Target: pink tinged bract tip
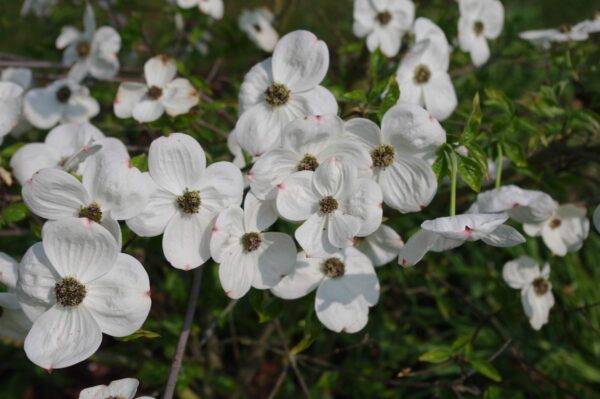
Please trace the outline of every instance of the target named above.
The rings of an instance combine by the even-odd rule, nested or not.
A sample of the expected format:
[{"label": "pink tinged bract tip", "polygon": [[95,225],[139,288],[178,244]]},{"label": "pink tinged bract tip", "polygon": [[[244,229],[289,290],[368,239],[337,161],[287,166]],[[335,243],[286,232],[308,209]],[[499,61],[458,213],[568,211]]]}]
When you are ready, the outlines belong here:
[{"label": "pink tinged bract tip", "polygon": [[285,189],[284,183],[279,183],[278,185],[277,183],[277,187],[280,191],[281,190]]},{"label": "pink tinged bract tip", "polygon": [[473,233],[473,228],[472,230],[469,226],[465,226],[464,233],[466,237],[470,237]]}]

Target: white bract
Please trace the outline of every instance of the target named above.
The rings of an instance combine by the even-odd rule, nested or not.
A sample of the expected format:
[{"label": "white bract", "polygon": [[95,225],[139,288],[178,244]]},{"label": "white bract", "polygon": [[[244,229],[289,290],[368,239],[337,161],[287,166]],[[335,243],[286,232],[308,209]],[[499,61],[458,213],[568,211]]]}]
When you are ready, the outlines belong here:
[{"label": "white bract", "polygon": [[457,99],[454,87],[448,72],[449,62],[449,53],[448,48],[441,45],[439,40],[429,38],[416,43],[403,58],[397,71],[396,76],[400,89],[400,101],[416,104],[423,106],[438,120],[443,120],[449,117],[457,106]]},{"label": "white bract", "polygon": [[565,204],[557,207],[551,215],[547,219],[537,223],[532,223],[524,224],[523,228],[526,233],[531,236],[541,236],[546,246],[552,251],[553,255],[564,256],[568,253],[578,251],[582,246],[584,240],[588,237],[590,224],[587,218],[585,208],[569,204]]},{"label": "white bract", "polygon": [[23,109],[24,115],[30,124],[38,128],[43,129],[49,129],[59,123],[72,123],[70,122],[82,123],[88,121],[99,113],[100,107],[98,103],[94,98],[90,96],[89,90],[72,79],[58,80],[43,88],[39,88],[33,89],[27,92],[24,98],[24,105]]},{"label": "white bract", "polygon": [[371,167],[374,179],[379,185],[383,194],[383,200],[387,205],[404,213],[420,211],[430,203],[437,190],[437,178],[430,165],[425,159],[429,159],[433,157],[438,146],[446,142],[446,133],[437,120],[417,104],[401,103],[387,110],[382,120],[382,130],[370,120],[359,118],[350,120],[346,124],[346,131],[353,137],[363,144],[371,155]]},{"label": "white bract", "polygon": [[525,238],[515,229],[504,224],[508,219],[508,215],[504,213],[496,214],[464,214],[425,221],[421,225],[421,229],[409,239],[399,252],[398,263],[404,267],[413,266],[419,262],[428,251],[441,252],[461,246],[464,242],[481,240],[489,245],[497,247],[511,247],[525,242]]},{"label": "white bract", "polygon": [[339,160],[353,164],[357,168],[359,176],[371,176],[371,159],[366,149],[362,147],[358,141],[350,136],[344,135],[345,126],[343,121],[338,115],[325,115],[307,116],[295,120],[287,125],[282,132],[281,145],[269,151],[260,157],[254,164],[248,175],[252,191],[260,200],[273,199],[277,197],[278,187],[284,179],[296,172],[305,170],[314,171],[322,163],[334,157]]},{"label": "white bract", "polygon": [[25,93],[30,87],[32,83],[32,71],[27,68],[7,68],[2,70],[0,80],[3,82],[11,82],[20,86],[23,90],[21,97],[21,105],[19,111],[19,119],[16,126],[11,131],[12,136],[18,136],[30,128],[30,127],[22,113],[22,104]]},{"label": "white bract", "polygon": [[138,216],[127,221],[127,225],[137,234],[144,237],[151,237],[164,233],[162,243],[165,256],[171,265],[179,269],[189,270],[200,266],[210,258],[210,242],[213,225],[219,212],[232,205],[239,205],[242,200],[244,184],[240,170],[230,162],[217,162],[206,167],[206,158],[202,148],[195,139],[183,133],[174,133],[168,136],[159,138],[153,141],[149,149],[148,166],[155,187],[148,204]]},{"label": "white bract", "polygon": [[282,37],[275,47],[272,58],[267,59],[254,66],[246,75],[239,94],[240,110],[241,115],[235,127],[236,138],[241,147],[252,156],[258,157],[279,144],[283,128],[294,119],[308,115],[336,114],[338,109],[336,100],[330,91],[319,85],[326,75],[329,64],[329,54],[327,45],[310,32],[301,30],[289,33]]},{"label": "white bract", "polygon": [[22,195],[24,201],[33,213],[49,220],[77,217],[86,218],[100,224],[113,234],[117,242],[121,243],[121,231],[117,221],[131,219],[141,212],[148,202],[151,190],[151,180],[147,174],[141,173],[137,168],[129,166],[129,157],[116,153],[103,153],[88,160],[80,182],[77,178],[65,171],[58,168],[46,168],[35,173],[32,178],[23,185]]},{"label": "white bract", "polygon": [[5,286],[6,291],[0,293],[0,337],[5,337],[21,341],[24,339],[32,325],[31,321],[27,317],[23,312],[19,303],[15,292],[18,276],[18,271],[19,265],[13,258],[0,251],[0,284]]},{"label": "white bract", "polygon": [[[139,384],[139,380],[132,378],[121,379],[113,381],[108,385],[100,385],[84,389],[80,392],[79,399],[105,399],[109,398],[120,399],[133,399],[137,391]],[[136,399],[154,399],[154,398],[147,396],[143,396]]]},{"label": "white bract", "polygon": [[25,340],[25,352],[29,359],[39,366],[49,370],[67,367],[82,361],[94,354],[102,342],[102,333],[117,337],[127,336],[139,329],[147,317],[151,306],[149,278],[142,265],[130,255],[119,253],[119,245],[106,229],[88,219],[70,218],[46,223],[43,229],[43,241],[30,247],[22,259],[17,286],[17,294],[23,310],[34,324]]},{"label": "white bract", "polygon": [[499,0],[459,0],[460,16],[458,24],[458,37],[460,46],[463,51],[469,52],[473,63],[477,67],[481,66],[487,62],[490,56],[490,51],[487,39],[496,39],[501,34],[504,22],[504,8],[502,4]]},{"label": "white bract", "polygon": [[186,9],[191,8],[197,6],[202,13],[206,14],[212,18],[217,19],[221,19],[224,14],[224,5],[223,0],[177,0],[177,4],[181,7]]},{"label": "white bract", "polygon": [[509,185],[477,194],[476,200],[469,209],[467,213],[497,213],[504,212],[508,214],[510,218],[520,223],[539,223],[547,220],[554,212],[557,208],[558,204],[547,194],[543,192],[535,190],[526,190],[514,185]]},{"label": "white bract", "polygon": [[446,49],[448,54],[452,51],[445,34],[441,28],[428,18],[420,17],[415,20],[413,27],[413,31],[416,43],[428,40],[442,50]]},{"label": "white bract", "polygon": [[199,94],[187,79],[181,78],[175,78],[177,71],[176,60],[160,54],[147,61],[144,66],[144,73],[146,84],[134,82],[125,82],[120,85],[114,102],[114,111],[116,116],[120,118],[128,118],[132,117],[141,123],[154,121],[160,118],[165,111],[172,117],[186,113],[199,102]]},{"label": "white bract", "polygon": [[11,132],[18,125],[21,114],[22,100],[24,91],[22,87],[17,84],[11,82],[1,81],[0,84],[0,144],[2,143],[4,136]]},{"label": "white bract", "polygon": [[298,254],[294,271],[282,279],[280,283],[271,290],[276,296],[285,299],[294,299],[302,297],[316,289],[315,308],[318,319],[329,329],[336,332],[356,333],[365,327],[368,321],[369,308],[373,306],[378,302],[380,289],[379,282],[373,266],[368,257],[354,248],[347,248],[337,252],[321,257],[309,257],[303,252]]},{"label": "white bract", "polygon": [[410,0],[354,0],[354,7],[353,14],[354,20],[353,27],[353,31],[356,36],[360,38],[367,37],[367,47],[371,53],[379,48],[384,55],[388,57],[393,57],[397,55],[400,49],[403,36],[410,31],[414,19],[415,9],[414,3]]},{"label": "white bract", "polygon": [[536,261],[528,256],[524,255],[516,259],[508,262],[503,266],[503,277],[506,283],[512,288],[521,290],[521,301],[526,314],[532,327],[536,330],[540,330],[548,321],[549,313],[555,302],[554,297],[551,290],[552,286],[549,280],[550,267],[547,262],[541,271]]},{"label": "white bract", "polygon": [[212,258],[219,264],[219,278],[226,295],[232,298],[237,299],[245,295],[251,287],[259,289],[266,289],[274,287],[284,276],[291,272],[294,267],[296,256],[296,247],[292,238],[287,234],[276,232],[262,232],[275,222],[278,216],[271,201],[260,201],[252,193],[248,193],[245,199],[243,211],[239,206],[231,206],[220,213],[212,230],[212,235],[210,246]]},{"label": "white bract", "polygon": [[367,255],[375,267],[382,266],[390,262],[398,256],[399,250],[403,247],[404,243],[399,234],[395,232],[395,230],[388,226],[382,224],[375,232],[364,238],[355,238],[355,246],[362,252]]},{"label": "white bract", "polygon": [[11,159],[10,164],[14,175],[22,186],[36,172],[44,168],[58,167],[64,170],[82,174],[87,158],[96,154],[100,151],[127,154],[126,148],[122,142],[115,138],[106,138],[100,130],[88,123],[71,123],[57,126],[49,132],[43,143],[28,143],[15,152]]},{"label": "white bract", "polygon": [[117,73],[120,65],[117,55],[121,46],[121,37],[113,27],[103,26],[96,30],[95,16],[92,6],[88,4],[85,10],[83,22],[84,26],[83,32],[72,26],[63,27],[61,33],[57,39],[55,44],[58,49],[63,50],[63,65],[72,66],[69,72],[69,77],[78,82],[85,78],[88,74],[97,79],[104,80],[111,80]]},{"label": "white bract", "polygon": [[532,30],[519,33],[520,38],[528,41],[535,45],[539,45],[546,49],[550,48],[551,43],[555,42],[559,43],[577,41],[584,41],[588,39],[590,33],[600,32],[600,20],[585,20],[572,26],[567,24],[561,26],[557,29],[550,29]]},{"label": "white bract", "polygon": [[305,221],[296,231],[295,238],[309,257],[324,255],[352,245],[354,236],[364,237],[376,231],[382,221],[382,194],[378,185],[371,179],[358,177],[356,167],[349,163],[339,161],[334,157],[319,166],[314,172],[309,170],[297,172],[286,178],[280,186],[276,202],[278,212],[283,218],[293,221]]},{"label": "white bract", "polygon": [[45,16],[49,15],[53,7],[57,4],[58,0],[25,0],[21,9],[21,14],[24,15],[30,14],[34,14],[39,17]]},{"label": "white bract", "polygon": [[251,10],[244,9],[240,15],[238,21],[240,29],[245,32],[250,40],[259,48],[267,52],[272,52],[279,39],[279,35],[272,25],[274,16],[270,10],[264,7]]}]

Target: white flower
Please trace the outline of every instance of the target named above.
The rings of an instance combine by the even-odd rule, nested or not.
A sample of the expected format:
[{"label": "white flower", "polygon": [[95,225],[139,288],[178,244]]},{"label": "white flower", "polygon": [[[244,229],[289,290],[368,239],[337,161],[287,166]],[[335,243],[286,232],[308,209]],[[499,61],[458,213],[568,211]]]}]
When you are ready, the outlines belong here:
[{"label": "white flower", "polygon": [[130,335],[142,326],[149,312],[151,304],[149,278],[142,265],[130,255],[119,253],[119,245],[106,229],[88,219],[67,218],[59,221],[47,222],[43,228],[43,241],[32,246],[23,257],[19,271],[17,294],[23,311],[34,323],[25,340],[25,351],[29,359],[39,366],[49,370],[67,367],[82,361],[96,352],[102,340],[102,333],[118,337]]},{"label": "white flower", "polygon": [[2,81],[0,83],[0,144],[2,143],[4,136],[9,133],[18,125],[21,114],[22,99],[24,91],[22,87],[14,83]]},{"label": "white flower", "polygon": [[82,178],[82,182],[72,175],[58,168],[46,168],[35,173],[32,178],[23,185],[22,195],[24,201],[33,213],[49,220],[55,220],[74,217],[84,217],[102,225],[114,236],[117,242],[121,243],[121,232],[117,220],[126,220],[134,217],[141,212],[148,202],[151,191],[151,180],[148,175],[129,165],[129,157],[116,153],[102,153],[88,160]]},{"label": "white flower", "polygon": [[183,133],[174,133],[168,136],[159,138],[153,141],[149,150],[148,164],[149,172],[156,186],[147,206],[136,218],[127,221],[127,225],[140,236],[149,237],[164,233],[162,243],[166,259],[176,268],[187,270],[200,266],[210,258],[210,245],[211,231],[218,213],[231,205],[239,205],[242,200],[244,183],[240,170],[229,162],[216,162],[207,167],[204,151],[195,139]]},{"label": "white flower", "polygon": [[586,20],[572,26],[567,24],[563,25],[557,29],[551,29],[533,30],[522,32],[518,35],[521,39],[526,40],[536,45],[539,45],[546,49],[550,48],[551,42],[559,42],[584,41],[588,39],[590,33],[594,33],[600,31],[600,22],[597,20]]},{"label": "white flower", "polygon": [[353,27],[353,31],[356,36],[360,38],[367,37],[367,46],[370,52],[374,52],[379,47],[383,54],[388,57],[393,57],[397,55],[400,49],[402,38],[411,28],[414,18],[415,10],[414,3],[410,0],[354,0],[354,7],[353,14],[354,20]]},{"label": "white flower", "polygon": [[177,0],[178,5],[183,8],[191,8],[195,6],[198,6],[201,12],[208,15],[212,18],[217,19],[222,19],[224,12],[224,7],[223,0]]},{"label": "white flower", "polygon": [[120,140],[113,138],[106,138],[100,130],[88,123],[70,123],[57,126],[49,132],[45,139],[44,143],[29,143],[20,148],[12,157],[10,163],[14,175],[22,186],[34,173],[44,168],[59,167],[67,171],[73,171],[79,174],[83,173],[85,162],[87,158],[97,153],[102,149],[108,152],[127,154],[126,148]]},{"label": "white flower", "polygon": [[236,125],[235,132],[238,142],[242,148],[252,156],[258,157],[279,144],[282,129],[294,119],[308,115],[337,114],[337,103],[332,93],[318,84],[324,79],[329,65],[329,54],[327,45],[312,33],[307,31],[294,31],[283,36],[276,46],[272,58],[267,59],[256,65],[248,72],[240,89],[239,99],[241,116]]},{"label": "white flower", "polygon": [[86,7],[83,21],[84,27],[83,33],[73,26],[63,26],[61,33],[57,39],[55,44],[58,49],[63,50],[63,64],[70,66],[69,77],[78,82],[85,78],[88,74],[97,79],[104,80],[110,80],[116,75],[119,69],[119,61],[117,55],[121,46],[121,37],[113,27],[103,26],[96,30],[95,18],[93,9],[89,3]]},{"label": "white flower", "polygon": [[490,56],[490,50],[486,39],[496,39],[501,34],[504,22],[504,8],[502,4],[499,0],[459,0],[460,16],[458,24],[458,37],[460,46],[463,51],[469,52],[473,63],[476,67],[480,67],[487,62]]},{"label": "white flower", "polygon": [[238,21],[240,29],[246,33],[249,39],[261,49],[267,52],[272,52],[279,39],[279,35],[272,25],[274,17],[271,11],[264,7],[251,10],[244,9],[240,15]]},{"label": "white flower", "polygon": [[445,49],[449,53],[452,51],[445,34],[443,30],[437,25],[429,19],[424,17],[420,17],[415,20],[413,27],[413,32],[415,36],[415,41],[416,43],[424,41],[429,40],[442,50]]},{"label": "white flower", "polygon": [[540,330],[548,321],[549,313],[555,302],[554,297],[551,290],[552,286],[549,280],[550,268],[547,262],[541,271],[536,261],[528,256],[523,255],[512,261],[507,262],[503,268],[503,277],[506,283],[512,288],[521,290],[521,301],[525,312],[529,319],[531,326],[536,330]]},{"label": "white flower", "polygon": [[0,251],[0,284],[4,285],[7,290],[0,293],[0,336],[22,341],[24,339],[32,325],[31,321],[24,314],[18,301],[17,296],[15,291],[18,277],[18,263],[13,258]]},{"label": "white flower", "polygon": [[600,232],[600,205],[594,210],[593,221],[594,225],[597,231]]},{"label": "white flower", "polygon": [[[26,92],[30,88],[32,81],[32,71],[27,68],[7,68],[2,71],[0,79],[3,82],[11,82],[20,86],[23,90],[21,97],[22,100]],[[12,129],[11,134],[17,137],[21,134],[29,129],[30,127],[22,113],[22,104],[19,111],[19,119],[16,126]]]},{"label": "white flower", "polygon": [[[104,385],[100,385],[84,389],[80,392],[79,399],[105,399],[109,398],[122,399],[133,399],[137,391],[139,384],[139,380],[132,378],[123,379],[112,381],[108,386]],[[146,395],[142,397],[138,397],[137,399],[155,399]]]},{"label": "white flower", "polygon": [[318,319],[329,329],[336,332],[356,333],[365,327],[368,321],[369,308],[373,306],[378,302],[380,288],[378,279],[373,266],[368,257],[354,248],[347,248],[338,252],[322,257],[309,257],[303,252],[299,253],[293,272],[282,279],[280,283],[271,290],[276,296],[286,299],[295,299],[306,295],[316,289],[315,308]]},{"label": "white flower", "polygon": [[539,223],[547,220],[554,212],[558,205],[549,195],[543,192],[535,190],[526,190],[514,185],[509,185],[477,194],[476,200],[469,209],[467,213],[493,213],[506,212],[510,218],[520,223]]},{"label": "white flower", "polygon": [[390,262],[398,256],[399,250],[403,247],[404,243],[399,234],[395,232],[395,230],[388,226],[382,224],[375,232],[364,238],[355,238],[355,246],[362,252],[367,255],[375,267],[382,266]]},{"label": "white flower", "polygon": [[434,219],[426,221],[421,224],[421,229],[409,239],[399,252],[399,264],[405,267],[413,266],[419,262],[428,251],[441,252],[461,246],[464,242],[481,240],[489,245],[497,247],[511,247],[525,242],[525,238],[515,229],[504,224],[508,219],[508,215],[504,213],[488,214],[476,214],[472,213]]},{"label": "white flower", "polygon": [[141,123],[155,121],[166,111],[168,115],[173,116],[184,114],[197,104],[199,99],[199,94],[187,79],[181,78],[175,78],[177,70],[175,59],[160,55],[152,58],[145,63],[144,72],[146,84],[134,82],[125,82],[120,85],[114,102],[114,111],[116,116],[120,118],[128,118],[132,117]]},{"label": "white flower", "polygon": [[219,264],[219,277],[223,288],[227,296],[237,299],[245,295],[251,287],[259,289],[266,289],[274,287],[284,276],[291,272],[294,267],[296,256],[296,247],[292,238],[287,234],[276,232],[262,232],[275,222],[278,216],[271,201],[260,201],[252,193],[248,193],[245,200],[243,210],[238,206],[231,206],[220,213],[212,230],[212,236],[210,244],[211,256]]},{"label": "white flower", "polygon": [[354,137],[344,135],[344,121],[336,115],[323,115],[309,116],[297,119],[287,125],[282,132],[281,145],[267,152],[256,161],[247,175],[253,192],[260,200],[277,198],[278,188],[284,179],[296,172],[304,170],[314,171],[322,163],[334,157],[339,160],[353,164],[357,169],[360,177],[371,175],[370,165],[371,161],[369,154]]},{"label": "white flower", "polygon": [[457,106],[457,99],[454,87],[450,77],[447,72],[449,64],[449,50],[439,45],[437,40],[427,39],[415,44],[403,58],[398,69],[396,76],[400,89],[400,101],[416,104],[423,106],[438,120],[443,120],[449,117]]},{"label": "white flower", "polygon": [[88,121],[99,113],[100,109],[98,102],[91,96],[88,89],[71,79],[65,79],[63,80],[58,80],[43,88],[32,89],[25,94],[23,111],[27,120],[34,126],[41,129],[49,129],[59,123],[65,123],[76,122],[80,123]]},{"label": "white flower", "polygon": [[422,158],[431,158],[435,153],[436,148],[446,141],[446,134],[439,122],[420,106],[406,103],[400,103],[387,111],[382,120],[382,129],[369,120],[360,118],[350,120],[346,124],[346,131],[363,143],[371,155],[371,167],[373,171],[374,178],[378,183],[383,193],[383,200],[387,205],[404,213],[420,211],[431,202],[437,190],[437,178],[428,162]]},{"label": "white flower", "polygon": [[21,11],[21,15],[26,15],[32,13],[39,17],[45,16],[49,15],[53,7],[57,4],[58,0],[25,0],[22,7]]},{"label": "white flower", "polygon": [[541,235],[546,246],[552,251],[553,255],[564,256],[569,252],[577,252],[582,246],[589,233],[590,223],[586,216],[586,209],[570,204],[559,205],[547,219],[539,223],[523,224],[524,231],[529,235],[534,237]]},{"label": "white flower", "polygon": [[378,184],[367,178],[358,178],[356,167],[349,163],[339,161],[334,158],[321,164],[314,172],[309,170],[297,172],[286,178],[280,186],[276,202],[277,210],[282,217],[292,221],[305,221],[295,232],[296,239],[308,256],[321,256],[352,245],[354,236],[366,236],[374,232],[381,225],[382,215],[382,195]]}]

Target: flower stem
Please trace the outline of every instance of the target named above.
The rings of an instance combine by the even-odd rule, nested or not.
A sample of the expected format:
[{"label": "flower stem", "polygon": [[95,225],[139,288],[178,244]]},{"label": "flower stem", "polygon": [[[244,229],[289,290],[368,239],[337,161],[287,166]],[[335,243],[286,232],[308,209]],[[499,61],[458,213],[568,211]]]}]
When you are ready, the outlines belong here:
[{"label": "flower stem", "polygon": [[193,321],[201,286],[202,274],[204,267],[200,265],[193,273],[193,278],[192,285],[187,305],[184,321],[179,338],[175,354],[173,359],[164,394],[163,395],[163,399],[172,399],[175,391],[179,371],[181,367],[184,353],[190,333],[191,325]]},{"label": "flower stem", "polygon": [[450,158],[451,187],[450,208],[450,216],[455,216],[456,212],[456,198],[457,176],[458,170],[456,154],[452,151]]},{"label": "flower stem", "polygon": [[503,160],[503,153],[502,146],[499,142],[497,145],[498,157],[496,166],[497,168],[496,175],[495,188],[499,188],[501,185],[502,172]]}]

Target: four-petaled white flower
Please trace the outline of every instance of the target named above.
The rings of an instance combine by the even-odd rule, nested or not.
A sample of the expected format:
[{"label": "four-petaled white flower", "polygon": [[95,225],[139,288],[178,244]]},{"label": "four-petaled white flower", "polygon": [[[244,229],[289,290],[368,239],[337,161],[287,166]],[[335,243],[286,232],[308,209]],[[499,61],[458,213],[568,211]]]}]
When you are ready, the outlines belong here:
[{"label": "four-petaled white flower", "polygon": [[92,6],[88,4],[85,10],[83,22],[84,26],[83,32],[72,26],[63,27],[61,33],[57,39],[55,44],[58,49],[63,50],[63,65],[72,66],[69,72],[69,77],[78,82],[85,78],[88,74],[97,79],[104,80],[110,80],[118,73],[120,63],[117,56],[121,46],[121,37],[113,27],[103,26],[96,30],[96,25],[94,13]]},{"label": "four-petaled white flower", "polygon": [[275,47],[272,58],[267,59],[254,66],[246,75],[240,90],[239,98],[241,115],[235,127],[236,138],[241,147],[252,156],[258,157],[279,144],[283,128],[294,119],[308,115],[336,114],[338,109],[336,100],[330,91],[319,85],[326,75],[329,64],[329,54],[327,45],[310,32],[301,30],[289,33],[282,37]]},{"label": "four-petaled white flower", "polygon": [[125,82],[120,85],[114,102],[114,111],[116,116],[120,118],[128,118],[132,117],[141,123],[154,121],[160,118],[165,111],[172,117],[186,113],[199,102],[199,94],[187,79],[181,78],[175,78],[177,71],[176,61],[161,54],[148,60],[144,66],[144,73],[146,84],[135,82]]},{"label": "four-petaled white flower", "polygon": [[460,46],[463,51],[469,52],[473,63],[476,67],[480,67],[487,62],[490,56],[490,51],[487,39],[496,39],[501,34],[504,22],[504,8],[502,4],[499,0],[459,0],[460,16],[458,24],[458,37]]},{"label": "four-petaled white flower", "polygon": [[15,292],[18,276],[18,262],[11,257],[0,251],[0,285],[5,285],[6,291],[0,293],[0,336],[22,341],[26,336],[32,324],[28,317],[23,313]]},{"label": "four-petaled white flower", "polygon": [[400,49],[403,36],[410,31],[413,23],[415,11],[414,3],[410,0],[355,0],[353,14],[354,20],[353,27],[353,31],[356,36],[360,38],[367,37],[367,48],[373,53],[378,47],[384,55],[388,57],[393,57],[397,55]]},{"label": "four-petaled white flower", "polygon": [[585,20],[574,25],[565,24],[556,29],[551,29],[531,30],[522,32],[518,35],[522,39],[530,42],[535,45],[539,45],[546,49],[550,48],[552,42],[556,42],[560,43],[564,42],[581,41],[586,41],[589,37],[590,33],[600,32],[600,20],[596,19],[594,20]]},{"label": "four-petaled white flower", "polygon": [[511,247],[525,242],[525,238],[515,229],[504,224],[508,219],[508,215],[503,213],[495,214],[464,214],[448,217],[443,217],[423,222],[420,230],[409,239],[399,252],[398,263],[404,267],[413,266],[419,262],[428,251],[441,252],[461,246],[464,242],[481,240],[489,245],[497,247]]},{"label": "four-petaled white flower", "polygon": [[223,0],[177,0],[178,5],[183,8],[191,8],[197,6],[202,13],[206,14],[212,18],[217,19],[222,19],[224,14],[224,5]]},{"label": "four-petaled white flower", "polygon": [[303,252],[298,254],[295,267],[292,272],[282,279],[280,283],[271,290],[277,296],[284,299],[294,299],[302,297],[316,289],[315,308],[318,319],[329,329],[336,332],[356,333],[365,327],[368,321],[369,308],[373,306],[378,302],[380,289],[379,282],[373,266],[368,257],[354,248],[347,248],[340,251],[321,257],[309,257]]},{"label": "four-petaled white flower", "polygon": [[302,248],[310,257],[319,256],[334,252],[338,249],[353,245],[353,237],[363,237],[372,233],[380,226],[382,219],[382,193],[377,183],[370,179],[357,177],[357,168],[350,163],[337,161],[335,157],[320,165],[314,172],[309,170],[297,172],[291,175],[280,184],[276,204],[279,214],[285,219],[304,222],[295,232],[296,239]]},{"label": "four-petaled white flower", "polygon": [[245,295],[251,287],[259,289],[266,289],[274,287],[284,276],[291,272],[294,266],[297,252],[293,239],[289,235],[278,232],[262,232],[276,221],[278,216],[271,201],[260,201],[252,193],[248,193],[245,199],[243,211],[239,206],[231,206],[220,213],[212,230],[212,237],[210,243],[211,255],[214,260],[219,263],[219,277],[223,288],[227,296],[237,299]]},{"label": "four-petaled white flower", "polygon": [[524,255],[516,259],[508,262],[504,265],[502,274],[506,283],[512,288],[521,290],[521,299],[522,305],[532,327],[536,330],[540,330],[548,321],[549,313],[555,302],[554,297],[551,290],[552,286],[549,280],[550,267],[547,262],[541,271],[537,262],[528,256]]},{"label": "four-petaled white flower", "polygon": [[260,7],[253,10],[244,9],[240,15],[238,21],[240,29],[245,32],[250,40],[259,48],[267,52],[272,52],[279,39],[279,35],[272,25],[274,16],[270,10],[264,7]]},{"label": "four-petaled white flower", "polygon": [[398,256],[399,250],[403,247],[404,243],[399,234],[392,228],[386,225],[382,224],[375,232],[363,238],[355,238],[355,247],[368,256],[374,266],[379,267],[388,263]]},{"label": "four-petaled white flower", "polygon": [[[80,392],[79,399],[105,399],[109,398],[120,399],[133,399],[137,391],[139,384],[139,380],[132,378],[121,379],[113,381],[108,385],[100,385],[84,389]],[[143,396],[136,399],[154,399],[153,397]]]},{"label": "four-petaled white flower", "polygon": [[33,89],[27,92],[24,98],[24,103],[23,112],[29,123],[38,128],[43,129],[49,129],[59,123],[67,123],[76,122],[80,123],[88,121],[99,113],[100,107],[96,99],[90,96],[89,90],[72,79],[58,80],[43,88],[39,88]]},{"label": "four-petaled white flower", "polygon": [[532,237],[541,236],[546,246],[552,251],[553,255],[564,256],[568,253],[578,251],[582,246],[584,240],[588,237],[590,225],[585,208],[569,204],[565,204],[557,207],[547,219],[537,223],[527,223],[523,225],[524,231]]},{"label": "four-petaled white flower", "polygon": [[102,342],[102,333],[117,337],[127,336],[139,329],[147,317],[151,306],[149,278],[141,263],[131,256],[120,252],[118,243],[106,229],[88,219],[69,218],[47,223],[43,227],[43,241],[30,247],[22,259],[17,286],[17,295],[22,308],[33,324],[25,340],[24,348],[29,359],[39,366],[49,370],[67,367],[82,361],[94,354]]},{"label": "four-petaled white flower", "polygon": [[0,81],[0,143],[1,145],[5,135],[11,132],[18,125],[21,114],[22,102],[24,90],[20,85],[11,82]]},{"label": "four-petaled white flower", "polygon": [[404,213],[420,211],[431,202],[437,190],[437,178],[430,165],[425,159],[431,158],[438,146],[446,142],[446,134],[439,122],[420,106],[414,104],[400,103],[387,111],[382,120],[382,126],[381,131],[376,124],[369,120],[360,118],[350,120],[346,124],[346,131],[363,144],[371,155],[371,166],[374,178],[378,183],[383,194],[383,200],[387,205]]},{"label": "four-petaled white flower", "polygon": [[244,183],[240,170],[230,162],[216,162],[207,167],[204,151],[197,141],[188,135],[180,133],[174,133],[168,136],[161,137],[153,141],[149,149],[148,166],[150,175],[156,186],[148,204],[140,214],[126,223],[139,236],[150,237],[164,233],[162,243],[166,259],[176,268],[187,270],[200,266],[210,258],[210,243],[212,227],[219,212],[232,205],[239,205],[242,200]]}]

